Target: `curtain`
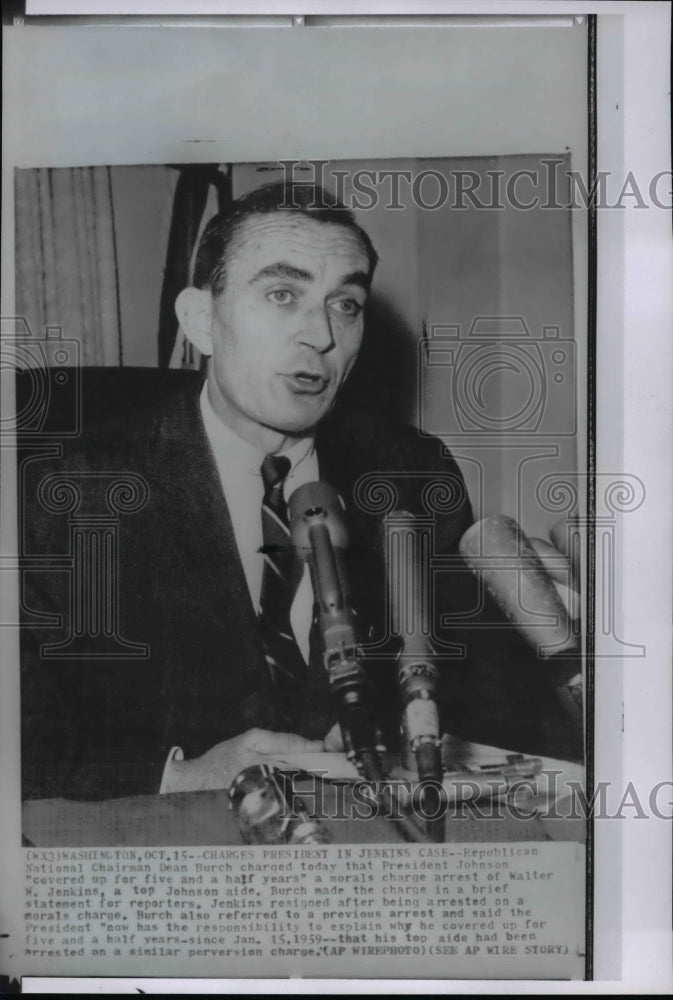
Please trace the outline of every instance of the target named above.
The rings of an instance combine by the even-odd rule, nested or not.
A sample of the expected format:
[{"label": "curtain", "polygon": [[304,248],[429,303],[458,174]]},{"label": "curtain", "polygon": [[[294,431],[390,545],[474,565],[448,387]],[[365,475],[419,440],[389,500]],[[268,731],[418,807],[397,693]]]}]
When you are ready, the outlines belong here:
[{"label": "curtain", "polygon": [[72,356],[70,362],[94,366],[114,366],[123,364],[113,202],[109,167],[57,169],[43,168],[16,170],[16,314],[25,317],[34,336],[42,336],[46,325],[61,327],[63,337],[79,342],[80,357]]}]

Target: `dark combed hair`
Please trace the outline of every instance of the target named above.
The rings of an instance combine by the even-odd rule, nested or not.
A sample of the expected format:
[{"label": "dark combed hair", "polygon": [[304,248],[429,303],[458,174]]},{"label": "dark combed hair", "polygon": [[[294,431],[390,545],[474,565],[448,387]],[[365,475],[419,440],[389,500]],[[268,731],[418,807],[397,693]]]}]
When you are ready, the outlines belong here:
[{"label": "dark combed hair", "polygon": [[224,288],[229,251],[232,241],[247,219],[253,216],[284,212],[306,217],[322,223],[345,226],[354,233],[368,256],[370,280],[379,259],[368,234],[357,224],[352,213],[332,194],[319,185],[307,182],[281,181],[268,184],[255,189],[233,202],[210,220],[203,233],[195,259],[193,283],[196,287],[209,290],[214,294],[219,294]]}]

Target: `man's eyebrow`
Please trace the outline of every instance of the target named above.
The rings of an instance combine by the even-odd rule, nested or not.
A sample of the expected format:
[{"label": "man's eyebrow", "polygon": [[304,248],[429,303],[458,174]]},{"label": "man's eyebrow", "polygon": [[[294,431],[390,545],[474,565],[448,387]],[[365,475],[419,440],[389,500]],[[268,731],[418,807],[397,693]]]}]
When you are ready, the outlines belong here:
[{"label": "man's eyebrow", "polygon": [[279,277],[302,281],[312,281],[314,277],[313,273],[285,262],[280,261],[266,266],[256,273],[251,280],[251,284],[263,278],[274,278]]},{"label": "man's eyebrow", "polygon": [[344,277],[341,282],[342,285],[347,285],[352,284],[362,287],[365,291],[369,291],[371,284],[371,279],[369,273],[362,271],[357,271],[349,274]]},{"label": "man's eyebrow", "polygon": [[[266,278],[284,278],[306,282],[313,281],[315,276],[312,272],[283,261],[279,261],[268,265],[259,270],[251,280],[251,284]],[[370,275],[364,271],[356,271],[346,275],[340,280],[339,285],[355,285],[361,287],[368,292],[371,285]]]}]

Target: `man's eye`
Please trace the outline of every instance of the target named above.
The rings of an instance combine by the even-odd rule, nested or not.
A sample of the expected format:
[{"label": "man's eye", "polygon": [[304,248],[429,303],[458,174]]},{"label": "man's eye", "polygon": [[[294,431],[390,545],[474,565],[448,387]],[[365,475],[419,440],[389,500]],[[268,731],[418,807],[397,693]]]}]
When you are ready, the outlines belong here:
[{"label": "man's eye", "polygon": [[358,315],[362,308],[361,304],[357,301],[353,299],[342,299],[333,303],[333,308],[344,315],[354,317]]},{"label": "man's eye", "polygon": [[273,303],[279,305],[289,305],[294,299],[293,293],[287,289],[275,289],[267,294],[267,299]]}]

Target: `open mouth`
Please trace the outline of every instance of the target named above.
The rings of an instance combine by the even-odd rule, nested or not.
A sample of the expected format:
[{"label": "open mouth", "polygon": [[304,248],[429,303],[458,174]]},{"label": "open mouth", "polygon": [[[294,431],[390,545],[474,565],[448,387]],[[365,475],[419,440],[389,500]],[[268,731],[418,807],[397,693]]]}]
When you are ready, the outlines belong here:
[{"label": "open mouth", "polygon": [[321,393],[327,385],[328,381],[323,375],[307,370],[300,370],[285,376],[292,390],[302,394],[316,395]]}]

